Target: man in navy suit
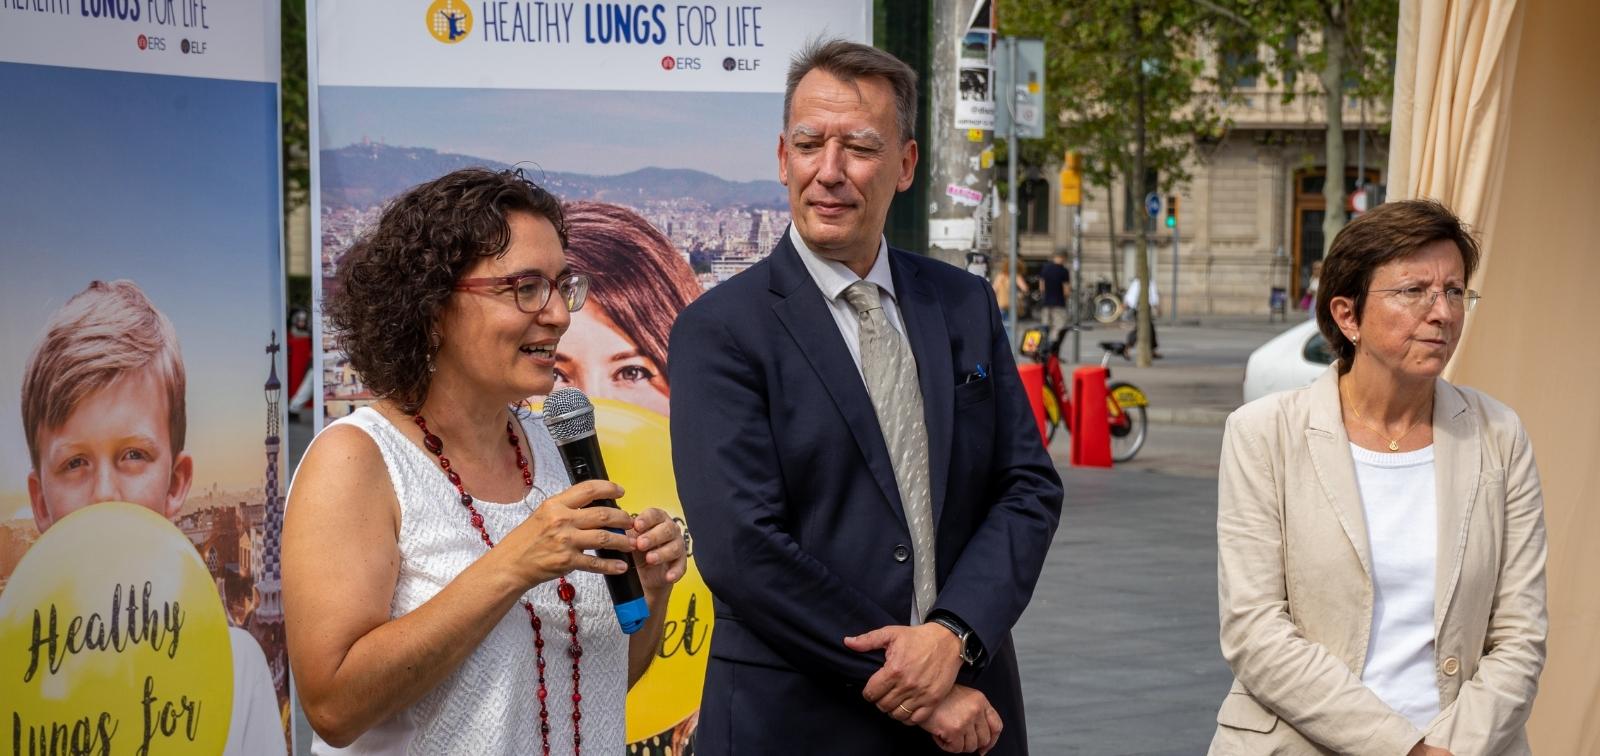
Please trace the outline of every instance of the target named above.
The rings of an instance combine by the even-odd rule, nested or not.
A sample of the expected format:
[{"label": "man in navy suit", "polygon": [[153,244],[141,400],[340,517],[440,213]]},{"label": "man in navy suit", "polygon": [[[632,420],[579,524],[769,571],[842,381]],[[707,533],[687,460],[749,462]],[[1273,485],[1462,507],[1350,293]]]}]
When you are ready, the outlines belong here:
[{"label": "man in navy suit", "polygon": [[1037,433],[988,283],[960,269],[887,246],[881,230],[893,195],[910,187],[917,159],[915,73],[900,60],[868,46],[834,40],[807,47],[791,65],[778,153],[780,179],[788,188],[793,224],[767,259],[705,294],[679,315],[670,343],[673,458],[680,498],[693,530],[697,564],[715,597],[715,621],[696,745],[699,754],[916,754],[945,752],[1027,753],[1021,686],[1009,632],[1030,599],[1060,514],[1062,487]]}]

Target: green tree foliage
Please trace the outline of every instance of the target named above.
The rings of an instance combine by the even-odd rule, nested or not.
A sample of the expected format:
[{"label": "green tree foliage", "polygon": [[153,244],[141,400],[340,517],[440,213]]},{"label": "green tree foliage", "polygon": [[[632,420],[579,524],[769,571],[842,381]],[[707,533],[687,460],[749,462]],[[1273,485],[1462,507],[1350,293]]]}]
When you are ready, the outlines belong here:
[{"label": "green tree foliage", "polygon": [[1021,142],[1022,165],[1041,167],[1057,165],[1068,148],[1083,156],[1085,184],[1106,188],[1113,179],[1131,176],[1138,128],[1135,103],[1142,80],[1145,96],[1145,165],[1159,175],[1153,190],[1170,191],[1190,178],[1183,164],[1192,151],[1196,136],[1221,133],[1220,98],[1196,95],[1197,82],[1209,91],[1220,82],[1210,75],[1205,62],[1196,53],[1217,16],[1183,0],[1101,0],[1063,4],[1058,0],[1007,0],[1001,11],[1001,33],[1046,40],[1046,112],[1059,113],[1061,118],[1047,121],[1045,138]]},{"label": "green tree foliage", "polygon": [[301,0],[281,0],[281,76],[280,91],[281,103],[284,209],[286,213],[305,204],[308,200],[310,187],[307,73],[307,53],[306,4]]},{"label": "green tree foliage", "polygon": [[[1219,77],[1200,55],[1219,15],[1189,0],[1101,0],[1063,3],[1058,0],[1010,0],[1001,8],[1001,33],[1042,38],[1046,43],[1046,113],[1059,113],[1061,118],[1047,122],[1046,138],[1022,146],[1022,164],[1042,167],[1058,163],[1068,148],[1082,155],[1084,184],[1107,189],[1109,217],[1114,227],[1116,214],[1109,190],[1116,177],[1132,188],[1135,201],[1147,191],[1169,191],[1189,180],[1185,164],[1199,137],[1214,137],[1222,132],[1221,106],[1234,77],[1232,70]],[[1139,223],[1135,274],[1141,281],[1150,281],[1147,254],[1149,225]],[[1148,286],[1142,286],[1138,314],[1140,344],[1151,344]],[[1150,349],[1139,349],[1139,364],[1148,366]],[[1156,176],[1153,186],[1144,180],[1152,172]]]},{"label": "green tree foliage", "polygon": [[1344,137],[1343,106],[1346,102],[1391,103],[1399,4],[1394,0],[1232,0],[1226,7],[1208,3],[1232,22],[1228,35],[1236,44],[1254,46],[1258,40],[1271,51],[1272,63],[1260,67],[1270,84],[1281,85],[1285,103],[1300,96],[1321,96],[1327,118],[1325,163],[1329,168],[1323,191],[1327,208],[1323,225],[1325,250],[1346,221],[1343,170],[1348,161]]}]

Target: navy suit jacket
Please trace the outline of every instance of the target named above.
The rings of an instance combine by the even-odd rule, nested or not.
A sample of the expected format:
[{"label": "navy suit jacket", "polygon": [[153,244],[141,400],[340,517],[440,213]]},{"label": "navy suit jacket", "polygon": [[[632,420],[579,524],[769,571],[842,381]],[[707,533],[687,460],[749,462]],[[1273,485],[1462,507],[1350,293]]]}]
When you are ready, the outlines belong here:
[{"label": "navy suit jacket", "polygon": [[[913,591],[909,533],[888,453],[867,390],[821,293],[786,234],[768,258],[703,295],[678,316],[669,348],[673,463],[698,567],[714,596],[715,620],[696,748],[707,756],[805,753],[860,754],[939,753],[930,734],[894,721],[860,697],[865,682],[883,665],[883,655],[852,652],[842,638],[909,621]],[[890,248],[890,267],[924,398],[939,591],[934,609],[951,612],[973,628],[987,652],[980,668],[962,670],[957,681],[985,692],[1006,725],[995,753],[1027,753],[1022,699],[1010,631],[1030,599],[1060,515],[1062,484],[1040,441],[987,281],[933,259]],[[969,381],[981,364],[988,377]]]}]

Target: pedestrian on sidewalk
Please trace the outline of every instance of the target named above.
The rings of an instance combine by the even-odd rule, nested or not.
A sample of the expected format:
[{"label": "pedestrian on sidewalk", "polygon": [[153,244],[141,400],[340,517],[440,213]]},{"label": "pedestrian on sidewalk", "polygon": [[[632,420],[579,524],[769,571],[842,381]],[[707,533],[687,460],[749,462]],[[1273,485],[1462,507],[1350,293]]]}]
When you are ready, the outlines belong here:
[{"label": "pedestrian on sidewalk", "polygon": [[1259,398],[1232,414],[1225,430],[1218,483],[1218,588],[1222,651],[1237,679],[1218,712],[1211,754],[1322,753],[1525,756],[1530,750],[1525,728],[1546,656],[1545,532],[1540,483],[1528,436],[1515,411],[1477,390],[1455,386],[1442,378],[1477,293],[1465,288],[1479,262],[1479,246],[1455,215],[1435,201],[1413,200],[1384,204],[1352,221],[1335,238],[1325,264],[1316,305],[1319,328],[1339,358],[1312,386]]},{"label": "pedestrian on sidewalk", "polygon": [[[1126,316],[1135,323],[1135,327],[1131,330],[1126,340],[1126,346],[1130,349],[1138,345],[1137,309],[1141,287],[1141,279],[1133,278],[1124,296],[1124,303]],[[1151,340],[1151,359],[1158,359],[1162,357],[1158,350],[1159,344],[1156,328],[1160,299],[1157,286],[1152,282],[1149,292]]]},{"label": "pedestrian on sidewalk", "polygon": [[1002,318],[1009,324],[1010,304],[1014,295],[1019,297],[1018,302],[1018,315],[1019,319],[1025,316],[1023,309],[1023,301],[1020,297],[1028,293],[1029,289],[1026,280],[1026,268],[1019,260],[1017,268],[1018,276],[1014,286],[1012,284],[1008,264],[1003,263],[995,267],[995,273],[992,279],[992,285]]},{"label": "pedestrian on sidewalk", "polygon": [[1053,342],[1059,339],[1069,322],[1067,305],[1070,297],[1070,272],[1065,265],[1066,254],[1058,250],[1041,269],[1040,278],[1042,289],[1042,321],[1047,330],[1047,339]]},{"label": "pedestrian on sidewalk", "polygon": [[1308,282],[1300,304],[1300,309],[1308,311],[1312,319],[1316,318],[1315,304],[1322,271],[1323,261],[1319,260],[1312,263],[1310,270]]}]

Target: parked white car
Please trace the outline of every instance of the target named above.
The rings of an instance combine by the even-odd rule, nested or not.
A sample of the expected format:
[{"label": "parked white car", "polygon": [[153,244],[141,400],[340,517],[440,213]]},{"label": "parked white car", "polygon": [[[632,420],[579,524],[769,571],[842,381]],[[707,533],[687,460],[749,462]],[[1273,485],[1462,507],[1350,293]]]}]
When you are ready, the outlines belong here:
[{"label": "parked white car", "polygon": [[1288,329],[1254,351],[1247,361],[1243,386],[1243,399],[1247,403],[1268,394],[1309,385],[1333,363],[1335,356],[1326,340],[1319,331],[1315,320],[1308,320]]}]

